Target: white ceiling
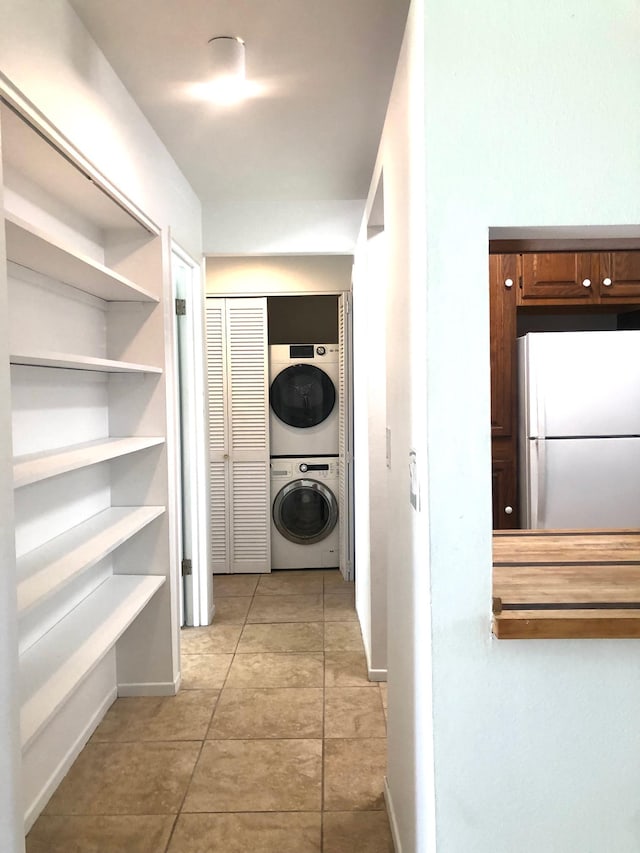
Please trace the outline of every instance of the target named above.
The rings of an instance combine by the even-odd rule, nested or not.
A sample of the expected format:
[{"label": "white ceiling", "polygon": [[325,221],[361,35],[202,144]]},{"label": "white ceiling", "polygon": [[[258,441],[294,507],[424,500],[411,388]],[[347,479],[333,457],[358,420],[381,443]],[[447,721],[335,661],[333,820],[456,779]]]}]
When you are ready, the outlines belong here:
[{"label": "white ceiling", "polygon": [[[346,200],[366,198],[408,10],[408,0],[171,0],[70,0],[72,5],[181,168],[202,201]],[[247,78],[263,87],[264,94],[232,107],[216,107],[189,94],[188,85],[206,81],[211,74],[208,40],[217,35],[238,35],[246,41]]]}]

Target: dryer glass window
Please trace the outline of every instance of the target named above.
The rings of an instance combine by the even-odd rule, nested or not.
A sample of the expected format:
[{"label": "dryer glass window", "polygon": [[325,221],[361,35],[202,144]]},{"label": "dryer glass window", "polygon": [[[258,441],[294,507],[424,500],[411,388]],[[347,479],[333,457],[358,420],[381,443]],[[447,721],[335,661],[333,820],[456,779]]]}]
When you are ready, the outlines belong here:
[{"label": "dryer glass window", "polygon": [[333,382],[323,370],[311,364],[296,364],[286,368],[278,374],[271,385],[270,400],[272,408],[279,419],[288,425],[297,428],[310,428],[322,423],[332,412],[337,398]]}]

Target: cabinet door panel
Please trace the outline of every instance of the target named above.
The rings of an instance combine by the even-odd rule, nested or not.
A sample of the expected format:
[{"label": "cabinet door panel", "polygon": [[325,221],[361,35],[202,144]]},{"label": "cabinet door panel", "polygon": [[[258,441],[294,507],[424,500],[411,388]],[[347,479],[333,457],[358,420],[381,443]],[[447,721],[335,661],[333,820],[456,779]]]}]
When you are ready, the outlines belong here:
[{"label": "cabinet door panel", "polygon": [[573,304],[589,304],[597,301],[597,276],[598,272],[597,257],[588,252],[532,253],[522,255],[522,284],[520,292],[520,304],[555,304],[562,302]]},{"label": "cabinet door panel", "polygon": [[491,424],[492,436],[509,436],[513,433],[515,399],[515,352],[516,330],[516,294],[518,278],[518,255],[490,255],[490,342],[491,386]]},{"label": "cabinet door panel", "polygon": [[516,529],[519,525],[519,513],[516,501],[517,494],[516,444],[514,440],[505,442],[499,439],[492,442],[492,505],[493,529]]},{"label": "cabinet door panel", "polygon": [[600,299],[604,302],[610,301],[621,302],[630,301],[635,303],[640,301],[640,251],[617,251],[600,254],[600,272],[599,279]]}]

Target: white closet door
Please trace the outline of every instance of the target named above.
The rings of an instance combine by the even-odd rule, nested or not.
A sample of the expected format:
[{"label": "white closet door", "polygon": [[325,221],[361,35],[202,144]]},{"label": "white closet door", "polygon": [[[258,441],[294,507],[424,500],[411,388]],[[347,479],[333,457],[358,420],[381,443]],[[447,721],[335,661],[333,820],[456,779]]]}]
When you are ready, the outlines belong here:
[{"label": "white closet door", "polygon": [[268,376],[267,301],[265,297],[226,300],[228,387],[229,472],[231,503],[230,509],[231,553],[231,572],[270,572],[270,497]]},{"label": "white closet door", "polygon": [[206,360],[208,391],[208,413],[210,536],[210,570],[214,573],[230,572],[229,560],[228,485],[226,406],[227,395],[226,386],[226,368],[225,299],[207,298],[205,318],[206,332]]},{"label": "white closet door", "polygon": [[353,502],[353,457],[352,453],[353,439],[351,403],[350,394],[350,381],[352,358],[351,309],[351,293],[342,293],[339,298],[338,322],[339,326],[339,418],[339,515],[340,521],[339,560],[340,570],[345,580],[354,580],[354,547]]}]

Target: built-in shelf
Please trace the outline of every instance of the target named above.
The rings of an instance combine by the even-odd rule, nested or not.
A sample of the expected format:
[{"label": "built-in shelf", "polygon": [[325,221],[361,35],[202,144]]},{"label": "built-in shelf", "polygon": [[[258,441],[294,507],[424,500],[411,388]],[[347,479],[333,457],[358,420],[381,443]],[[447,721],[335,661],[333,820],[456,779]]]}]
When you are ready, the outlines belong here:
[{"label": "built-in shelf", "polygon": [[10,213],[6,212],[5,219],[7,258],[15,263],[53,278],[107,301],[160,302],[155,295],[114,271],[85,255],[65,246],[55,238],[33,225],[24,221]]},{"label": "built-in shelf", "polygon": [[80,355],[46,351],[26,353],[18,353],[14,352],[10,354],[10,364],[52,368],[58,368],[110,373],[145,373],[162,374],[162,368],[148,365]]},{"label": "built-in shelf", "polygon": [[79,574],[93,566],[116,549],[155,519],[165,512],[165,506],[143,506],[139,507],[110,507],[18,559],[17,564],[18,585],[17,589],[18,611],[19,615],[44,601]]},{"label": "built-in shelf", "polygon": [[164,437],[127,437],[101,439],[50,451],[44,453],[30,454],[14,458],[14,488],[18,488],[65,473],[113,459],[165,443]]},{"label": "built-in shelf", "polygon": [[165,576],[147,575],[143,576],[115,575],[107,579],[88,597],[20,657],[21,703],[20,725],[22,746],[26,748],[87,676],[104,657],[165,581]]}]

